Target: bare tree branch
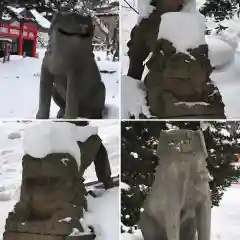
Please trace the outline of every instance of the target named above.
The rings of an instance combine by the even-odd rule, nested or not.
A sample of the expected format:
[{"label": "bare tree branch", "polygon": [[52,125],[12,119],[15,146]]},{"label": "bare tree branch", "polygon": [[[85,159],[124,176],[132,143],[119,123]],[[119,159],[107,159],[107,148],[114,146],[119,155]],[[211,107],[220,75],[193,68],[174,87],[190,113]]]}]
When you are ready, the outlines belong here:
[{"label": "bare tree branch", "polygon": [[124,1],[129,7],[130,8],[136,13],[139,15],[139,12],[130,4],[129,4],[127,0],[124,0]]}]

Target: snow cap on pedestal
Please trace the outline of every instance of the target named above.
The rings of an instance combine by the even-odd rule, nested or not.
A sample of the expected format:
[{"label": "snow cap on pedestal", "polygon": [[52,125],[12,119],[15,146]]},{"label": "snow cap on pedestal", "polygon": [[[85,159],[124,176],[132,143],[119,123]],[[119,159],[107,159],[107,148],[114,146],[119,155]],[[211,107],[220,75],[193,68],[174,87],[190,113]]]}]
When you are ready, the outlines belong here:
[{"label": "snow cap on pedestal", "polygon": [[205,37],[205,17],[198,12],[169,12],[162,15],[162,20],[159,28],[158,39],[164,39],[170,41],[176,49],[177,52],[187,53],[187,49],[192,49],[197,48],[201,45],[206,44]]},{"label": "snow cap on pedestal", "polygon": [[58,122],[48,121],[46,122],[41,122],[35,123],[30,126],[25,130],[23,140],[23,148],[25,153],[35,158],[43,158],[50,154],[55,153],[68,153],[74,157],[79,167],[81,163],[81,153],[77,141],[84,142],[92,135],[97,134],[99,128],[90,126],[77,126],[71,123],[65,122]]},{"label": "snow cap on pedestal", "polygon": [[150,4],[152,0],[138,0],[137,3],[137,7],[139,14],[138,20],[138,24],[140,23],[143,18],[148,18],[149,16],[156,8]]}]

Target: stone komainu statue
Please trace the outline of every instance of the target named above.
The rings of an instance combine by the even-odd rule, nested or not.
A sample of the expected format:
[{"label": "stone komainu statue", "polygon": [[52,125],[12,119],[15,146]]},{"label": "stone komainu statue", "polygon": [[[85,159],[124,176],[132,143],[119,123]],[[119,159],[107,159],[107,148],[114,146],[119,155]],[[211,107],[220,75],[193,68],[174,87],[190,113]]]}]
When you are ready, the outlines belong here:
[{"label": "stone komainu statue", "polygon": [[150,111],[159,118],[194,118],[203,119],[209,118],[213,119],[220,118],[225,118],[224,111],[224,105],[219,90],[213,83],[210,78],[210,74],[212,73],[212,67],[209,59],[208,58],[208,48],[207,44],[200,45],[197,49],[188,49],[189,54],[176,52],[176,48],[167,40],[163,39],[159,39],[156,43],[151,57],[147,64],[149,71],[144,80],[147,91],[147,100],[150,107]]},{"label": "stone komainu statue", "polygon": [[89,229],[88,233],[79,220],[83,218],[83,211],[87,209],[86,197],[87,193],[84,186],[83,173],[94,160],[97,178],[104,183],[105,188],[109,188],[111,172],[108,158],[106,150],[101,141],[98,135],[92,135],[84,142],[78,143],[81,150],[81,164],[79,168],[75,160],[71,155],[63,153],[58,153],[50,154],[41,159],[36,159],[29,155],[24,155],[22,162],[23,169],[22,174],[22,180],[20,200],[14,207],[14,211],[10,212],[6,222],[5,231],[2,240],[64,240],[69,239],[69,235],[76,229],[80,232],[80,236],[75,236],[75,240],[92,240],[95,238],[94,231]]},{"label": "stone komainu statue", "polygon": [[221,118],[225,118],[224,109],[224,105],[219,90],[211,81],[210,76],[212,69],[208,56],[208,44],[202,45],[195,49],[189,49],[189,54],[177,53],[175,47],[168,41],[164,39],[158,39],[159,30],[162,14],[169,12],[178,12],[183,8],[186,1],[182,0],[153,0],[149,3],[155,8],[148,18],[143,18],[132,30],[131,35],[131,39],[128,43],[129,50],[128,54],[130,61],[128,76],[141,80],[144,68],[144,62],[151,52],[153,54],[147,64],[149,71],[144,81],[147,92],[147,101],[151,114],[156,117],[164,119],[173,118],[193,118],[204,119],[208,118],[212,119]]},{"label": "stone komainu statue", "polygon": [[139,223],[145,240],[156,240],[160,239],[169,240],[196,240],[196,232],[199,240],[210,240],[211,208],[211,195],[208,181],[209,177],[206,165],[207,152],[202,132],[198,131],[182,130],[174,130],[167,132],[161,132],[159,142],[157,153],[160,160],[156,170],[155,180],[143,206],[144,210],[141,214]]},{"label": "stone komainu statue", "polygon": [[36,117],[40,119],[49,118],[51,96],[60,108],[58,115],[59,119],[63,117],[69,119],[80,117],[97,119],[102,118],[105,101],[106,90],[101,78],[100,73],[94,58],[92,43],[93,35],[93,26],[91,17],[69,12],[60,12],[55,15],[51,24],[49,35],[49,43],[42,63],[41,72],[40,84],[39,107],[38,112]]}]

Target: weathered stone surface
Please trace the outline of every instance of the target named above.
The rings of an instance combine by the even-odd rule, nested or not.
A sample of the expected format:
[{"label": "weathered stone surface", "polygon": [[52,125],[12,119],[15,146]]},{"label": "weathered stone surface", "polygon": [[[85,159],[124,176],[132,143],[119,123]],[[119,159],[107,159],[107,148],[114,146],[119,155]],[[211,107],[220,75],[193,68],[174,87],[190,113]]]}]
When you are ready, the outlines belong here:
[{"label": "weathered stone surface", "polygon": [[159,163],[156,169],[155,179],[150,192],[147,197],[143,206],[144,210],[141,214],[139,223],[143,234],[144,239],[192,240],[196,240],[196,231],[198,234],[198,240],[210,240],[211,208],[211,196],[208,181],[208,171],[206,167],[207,150],[205,144],[203,135],[201,131],[179,130],[174,130],[167,132],[161,132],[158,145],[157,154],[160,159]]},{"label": "weathered stone surface", "polygon": [[4,239],[7,240],[43,240],[91,240],[93,239],[92,236],[70,236],[62,236],[44,235],[34,234],[20,233],[6,232],[4,235]]},{"label": "weathered stone surface", "polygon": [[[76,161],[71,155],[62,153],[56,153],[54,154],[50,154],[42,159],[37,159],[25,154],[23,158],[23,163],[22,182],[20,200],[15,206],[13,212],[10,212],[6,222],[4,238],[2,239],[18,240],[17,236],[13,238],[14,234],[20,233],[19,240],[24,238],[22,234],[30,235],[24,239],[41,239],[41,235],[50,235],[54,237],[49,239],[55,239],[54,236],[59,237],[55,240],[70,235],[74,227],[83,233],[84,231],[79,219],[83,217],[83,209],[87,210],[87,205],[85,197],[86,191],[84,187],[82,175],[79,174],[79,170]],[[89,233],[89,238],[85,239],[94,239],[94,235]]]},{"label": "weathered stone surface", "polygon": [[189,54],[185,53],[177,53],[176,50],[169,41],[162,39],[157,41],[151,58],[147,63],[147,65],[149,72],[144,80],[147,91],[147,98],[151,113],[159,118],[225,118],[224,111],[224,105],[218,89],[211,81],[210,76],[212,69],[208,56],[208,45],[202,45],[195,49],[188,49]]}]

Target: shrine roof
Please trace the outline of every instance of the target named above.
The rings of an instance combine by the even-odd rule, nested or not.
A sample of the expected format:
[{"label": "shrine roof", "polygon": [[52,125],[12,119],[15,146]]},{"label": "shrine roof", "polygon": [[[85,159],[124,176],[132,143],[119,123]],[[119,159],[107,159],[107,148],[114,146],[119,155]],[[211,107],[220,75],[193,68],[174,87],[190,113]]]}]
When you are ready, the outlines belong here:
[{"label": "shrine roof", "polygon": [[[47,30],[50,28],[50,24],[51,24],[48,20],[37,11],[34,9],[28,10],[24,8],[16,8],[11,6],[7,6],[7,8],[4,12],[2,18],[0,21],[8,23],[10,23],[16,20],[20,21],[22,19],[26,19],[24,20],[32,22],[36,24],[38,28],[45,30]],[[27,20],[25,17],[23,17],[27,15],[28,16]]]}]

